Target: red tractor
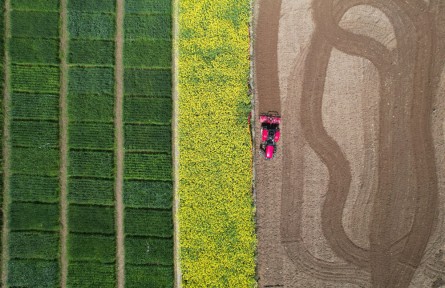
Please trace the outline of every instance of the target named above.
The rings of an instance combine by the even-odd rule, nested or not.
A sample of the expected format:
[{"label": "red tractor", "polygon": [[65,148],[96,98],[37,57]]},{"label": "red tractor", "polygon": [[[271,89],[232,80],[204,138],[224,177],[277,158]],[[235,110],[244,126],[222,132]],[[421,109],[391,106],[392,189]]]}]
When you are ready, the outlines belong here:
[{"label": "red tractor", "polygon": [[261,137],[262,137],[261,141],[260,148],[263,153],[268,160],[273,158],[275,153],[277,149],[276,143],[280,140],[280,130],[279,125],[281,121],[281,116],[276,112],[269,112],[261,115],[260,114],[261,132]]}]

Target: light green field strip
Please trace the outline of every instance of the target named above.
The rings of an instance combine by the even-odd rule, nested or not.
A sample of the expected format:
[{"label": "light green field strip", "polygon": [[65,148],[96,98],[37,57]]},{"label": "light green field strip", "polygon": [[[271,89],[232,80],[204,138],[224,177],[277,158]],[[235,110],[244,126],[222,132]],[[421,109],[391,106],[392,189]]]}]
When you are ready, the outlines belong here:
[{"label": "light green field strip", "polygon": [[179,229],[182,282],[183,287],[253,287],[255,283],[255,239],[253,215],[251,145],[247,116],[250,109],[250,98],[248,94],[249,70],[249,29],[250,11],[249,0],[180,0],[179,5],[179,89],[178,93],[179,109],[179,201]]}]

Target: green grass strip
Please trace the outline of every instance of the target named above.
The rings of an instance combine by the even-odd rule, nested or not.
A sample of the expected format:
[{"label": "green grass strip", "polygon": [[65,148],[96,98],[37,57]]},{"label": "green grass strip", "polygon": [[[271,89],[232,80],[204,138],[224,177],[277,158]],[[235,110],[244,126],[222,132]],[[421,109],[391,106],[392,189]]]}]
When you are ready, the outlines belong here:
[{"label": "green grass strip", "polygon": [[179,116],[179,197],[180,201],[179,214],[179,227],[181,267],[183,287],[254,287],[255,264],[254,257],[256,242],[254,228],[251,186],[252,182],[251,144],[247,118],[250,101],[248,94],[249,68],[249,31],[250,9],[249,0],[181,0],[179,6]]}]

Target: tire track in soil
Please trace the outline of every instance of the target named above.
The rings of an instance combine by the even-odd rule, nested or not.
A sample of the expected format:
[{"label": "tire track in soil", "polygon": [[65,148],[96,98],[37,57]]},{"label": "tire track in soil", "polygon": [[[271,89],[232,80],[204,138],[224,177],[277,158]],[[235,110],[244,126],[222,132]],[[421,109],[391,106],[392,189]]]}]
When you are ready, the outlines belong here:
[{"label": "tire track in soil", "polygon": [[3,9],[4,17],[4,46],[3,79],[4,83],[3,92],[3,133],[3,139],[2,143],[3,147],[3,191],[2,216],[3,220],[2,235],[1,243],[2,247],[1,264],[1,281],[2,287],[7,287],[9,272],[8,266],[10,257],[9,252],[9,224],[10,198],[10,153],[11,149],[10,138],[10,129],[11,111],[10,107],[11,103],[11,94],[10,79],[11,75],[10,66],[10,56],[8,51],[11,33],[11,25],[10,21],[11,13],[11,0],[5,0]]},{"label": "tire track in soil", "polygon": [[[378,287],[407,287],[423,255],[434,225],[436,210],[437,186],[430,116],[432,101],[432,92],[429,85],[431,64],[435,74],[441,67],[435,69],[436,61],[431,60],[431,50],[435,51],[435,25],[431,22],[426,4],[418,1],[335,1],[315,0],[313,8],[316,27],[305,63],[301,109],[301,125],[306,140],[329,169],[329,191],[323,206],[323,232],[335,253],[354,265],[371,271],[373,286]],[[379,72],[381,83],[380,99],[379,161],[378,168],[379,180],[371,227],[371,251],[357,247],[346,235],[342,226],[341,216],[348,192],[351,178],[349,164],[339,146],[325,131],[320,114],[326,73],[331,51],[334,47],[345,53],[365,58],[371,61]],[[338,21],[347,10],[358,5],[370,5],[385,13],[394,27],[398,44],[396,55],[378,42],[368,37],[350,33],[338,27]],[[288,252],[295,262],[301,264],[297,258],[303,252],[299,246],[301,239],[297,207],[301,201],[292,188],[299,185],[291,175],[283,174],[282,220],[282,237]],[[390,238],[397,228],[388,221],[397,209],[397,203],[393,202],[398,193],[418,201],[411,229],[405,237],[398,239]],[[394,183],[407,182],[413,174],[417,182],[406,191],[399,191]],[[296,165],[290,157],[285,157],[283,171],[288,171]],[[399,150],[410,152],[411,156],[400,157]],[[329,278],[329,267],[321,267],[321,271]],[[406,33],[405,27],[413,27],[414,34]],[[400,109],[405,105],[409,107],[408,111]],[[332,10],[337,17],[331,15]]]},{"label": "tire track in soil", "polygon": [[123,51],[124,33],[123,29],[124,21],[124,0],[116,0],[116,17],[115,58],[115,116],[115,133],[116,149],[115,154],[116,168],[115,181],[116,221],[116,266],[117,288],[125,288],[125,246],[124,223],[123,183],[124,165],[124,153],[123,108],[124,86],[123,79],[124,75],[123,60]]},{"label": "tire track in soil", "polygon": [[258,109],[261,114],[269,111],[275,111],[281,114],[281,107],[278,71],[278,41],[279,23],[281,7],[281,0],[261,0],[259,3],[259,9],[258,20],[255,29],[254,53],[255,61],[255,79],[256,91],[259,101]]},{"label": "tire track in soil", "polygon": [[68,229],[68,210],[67,189],[68,174],[67,170],[68,164],[68,124],[69,124],[67,103],[68,85],[68,66],[67,62],[68,52],[68,25],[67,0],[60,0],[60,46],[59,51],[61,63],[60,64],[60,95],[59,104],[60,118],[59,122],[60,130],[60,138],[59,142],[60,148],[60,170],[59,174],[60,196],[60,277],[60,284],[62,288],[67,287],[68,263],[67,247]]},{"label": "tire track in soil", "polygon": [[[281,257],[281,248],[271,243],[279,242],[279,216],[274,213],[270,206],[280,205],[280,186],[273,183],[270,179],[280,179],[280,163],[281,155],[280,148],[272,161],[265,161],[259,153],[259,145],[256,145],[256,154],[260,156],[255,158],[255,186],[263,187],[256,192],[255,198],[257,206],[256,210],[258,242],[258,261],[257,272],[260,276],[259,283],[260,287],[267,286],[279,286],[283,284],[281,272],[283,265]],[[279,22],[281,10],[281,0],[259,0],[257,4],[257,22],[253,30],[254,43],[253,47],[254,61],[254,87],[256,96],[255,119],[259,119],[259,114],[271,111],[281,112],[281,104],[278,71],[278,42]],[[254,121],[256,130],[260,130],[259,121]]]}]

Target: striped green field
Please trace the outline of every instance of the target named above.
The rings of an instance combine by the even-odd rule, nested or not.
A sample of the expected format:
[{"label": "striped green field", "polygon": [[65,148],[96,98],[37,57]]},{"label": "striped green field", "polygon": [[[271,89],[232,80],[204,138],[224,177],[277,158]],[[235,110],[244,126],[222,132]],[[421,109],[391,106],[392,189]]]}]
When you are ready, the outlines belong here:
[{"label": "striped green field", "polygon": [[1,233],[1,275],[2,287],[172,287],[174,283],[173,248],[171,121],[172,115],[171,2],[164,0],[91,1],[45,0],[1,0],[0,19],[0,70],[2,75],[1,120],[1,154],[0,200],[2,204]]}]

